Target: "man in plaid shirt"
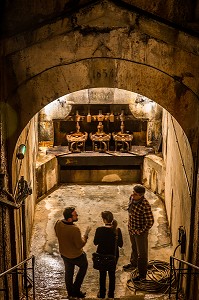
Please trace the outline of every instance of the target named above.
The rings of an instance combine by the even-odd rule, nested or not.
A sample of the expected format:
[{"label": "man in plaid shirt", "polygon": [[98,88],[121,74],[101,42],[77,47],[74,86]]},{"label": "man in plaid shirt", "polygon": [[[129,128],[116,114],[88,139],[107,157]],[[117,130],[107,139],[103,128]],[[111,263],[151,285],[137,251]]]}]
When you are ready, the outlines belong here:
[{"label": "man in plaid shirt", "polygon": [[154,219],[149,202],[145,199],[144,194],[145,194],[145,190],[144,186],[140,185],[135,185],[132,195],[130,196],[128,208],[129,216],[128,227],[132,248],[131,256],[130,260],[130,264],[123,266],[124,271],[131,270],[138,268],[139,276],[135,277],[132,281],[138,281],[146,279],[148,260],[148,232],[154,223]]}]

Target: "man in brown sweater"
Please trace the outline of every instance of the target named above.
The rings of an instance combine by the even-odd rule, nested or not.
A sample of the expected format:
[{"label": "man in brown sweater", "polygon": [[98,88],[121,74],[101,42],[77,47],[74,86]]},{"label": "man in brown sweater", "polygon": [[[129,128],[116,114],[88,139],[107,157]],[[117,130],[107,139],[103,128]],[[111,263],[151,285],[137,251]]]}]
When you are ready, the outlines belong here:
[{"label": "man in brown sweater", "polygon": [[[66,288],[68,293],[68,297],[71,298],[71,297],[84,298],[86,294],[81,291],[80,289],[87,271],[88,263],[86,254],[83,250],[83,246],[86,244],[90,230],[90,227],[88,227],[84,236],[82,236],[79,227],[73,223],[78,221],[78,215],[74,207],[66,207],[63,213],[64,219],[62,220],[58,220],[55,225],[55,230],[59,245],[59,251],[64,262],[65,266],[65,278]],[[75,280],[73,281],[74,272],[75,266],[79,267]]]}]

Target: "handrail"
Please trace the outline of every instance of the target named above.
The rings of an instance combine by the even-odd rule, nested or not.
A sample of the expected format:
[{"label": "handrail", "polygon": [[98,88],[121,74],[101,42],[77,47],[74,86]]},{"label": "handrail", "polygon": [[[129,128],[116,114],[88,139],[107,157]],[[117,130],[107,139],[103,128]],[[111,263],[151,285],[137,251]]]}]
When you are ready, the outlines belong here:
[{"label": "handrail", "polygon": [[181,259],[179,259],[173,256],[169,257],[174,260],[176,260],[189,266],[198,270],[199,270],[199,267],[190,263],[185,261]]},{"label": "handrail", "polygon": [[22,203],[16,203],[16,202],[12,194],[11,194],[7,191],[3,189],[1,190],[0,191],[0,195],[3,194],[8,198],[12,199],[11,200],[3,199],[3,196],[0,200],[0,203],[2,203],[15,209],[19,209],[21,207]]},{"label": "handrail", "polygon": [[[195,275],[193,276],[198,275],[199,277],[199,267],[188,262],[178,258],[174,256],[170,256],[170,279],[169,294],[169,298],[170,300],[172,286],[172,282],[171,280],[173,273],[172,275],[172,271],[179,271],[175,273],[177,273],[176,280],[177,285],[176,290],[176,299],[178,299],[178,295],[180,290],[180,284],[182,279],[182,275],[189,275],[187,276]],[[179,262],[179,266],[178,268],[174,267],[174,262],[175,260]],[[192,271],[189,269],[192,268],[196,270]],[[181,266],[184,264],[186,267]]]},{"label": "handrail", "polygon": [[14,270],[18,268],[20,266],[24,264],[28,261],[32,259],[33,257],[34,259],[34,255],[26,259],[20,263],[11,268],[0,274],[0,277],[4,276],[5,274],[9,273]]},{"label": "handrail", "polygon": [[[31,282],[31,286],[33,289],[33,295],[32,293],[33,298],[31,299],[35,299],[35,276],[34,271],[35,261],[35,257],[33,254],[32,256],[24,260],[16,265],[5,271],[0,274],[0,278],[9,274],[13,275],[14,274],[21,274],[23,275],[24,281],[23,280],[24,286],[26,299],[28,299],[28,281]],[[2,291],[6,293],[7,295],[8,291],[8,287],[6,283],[6,287],[2,289],[0,289],[0,293]],[[27,270],[30,269],[32,270],[32,279],[30,279],[27,273]],[[28,268],[27,269],[27,262],[31,260],[32,262],[32,266]],[[24,268],[22,269],[21,268],[19,273],[18,272],[18,268],[24,265]],[[21,269],[23,271],[22,273],[21,273]],[[7,279],[6,282],[7,284]]]}]

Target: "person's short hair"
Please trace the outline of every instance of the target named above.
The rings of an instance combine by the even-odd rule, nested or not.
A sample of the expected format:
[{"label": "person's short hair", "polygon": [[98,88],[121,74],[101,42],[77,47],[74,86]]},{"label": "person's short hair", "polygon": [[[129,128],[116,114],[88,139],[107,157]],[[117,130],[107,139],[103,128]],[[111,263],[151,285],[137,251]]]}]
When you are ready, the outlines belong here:
[{"label": "person's short hair", "polygon": [[144,194],[145,192],[145,187],[141,185],[135,185],[133,189],[136,193],[140,194]]},{"label": "person's short hair", "polygon": [[66,207],[63,212],[64,219],[67,220],[68,218],[72,218],[72,213],[75,209],[75,207]]},{"label": "person's short hair", "polygon": [[108,211],[103,211],[101,214],[102,218],[104,219],[109,223],[111,223],[113,220],[113,216],[112,212]]}]

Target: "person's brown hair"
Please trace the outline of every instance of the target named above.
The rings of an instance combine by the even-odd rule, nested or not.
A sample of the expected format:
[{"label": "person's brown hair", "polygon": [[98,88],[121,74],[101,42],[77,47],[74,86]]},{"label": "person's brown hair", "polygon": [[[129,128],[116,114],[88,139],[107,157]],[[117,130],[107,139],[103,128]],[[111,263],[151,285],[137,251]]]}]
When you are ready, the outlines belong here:
[{"label": "person's brown hair", "polygon": [[67,220],[68,218],[72,218],[72,213],[75,209],[75,207],[66,207],[63,212],[64,219]]},{"label": "person's brown hair", "polygon": [[103,211],[101,214],[102,218],[112,225],[113,230],[115,230],[117,227],[117,222],[114,218],[112,212],[108,211]]},{"label": "person's brown hair", "polygon": [[133,188],[134,191],[139,194],[144,194],[145,192],[145,187],[141,185],[135,185]]}]

